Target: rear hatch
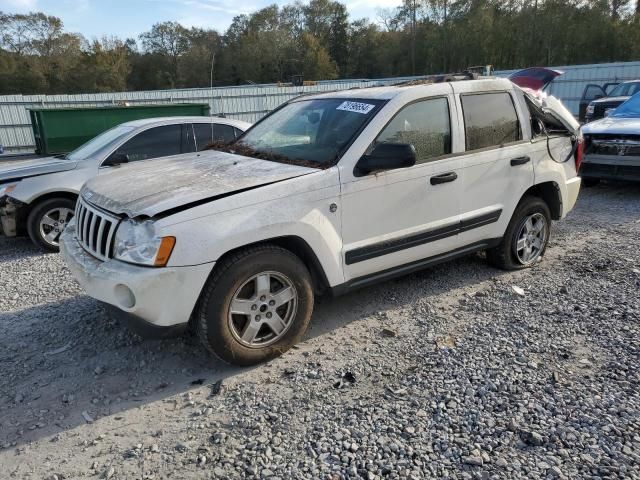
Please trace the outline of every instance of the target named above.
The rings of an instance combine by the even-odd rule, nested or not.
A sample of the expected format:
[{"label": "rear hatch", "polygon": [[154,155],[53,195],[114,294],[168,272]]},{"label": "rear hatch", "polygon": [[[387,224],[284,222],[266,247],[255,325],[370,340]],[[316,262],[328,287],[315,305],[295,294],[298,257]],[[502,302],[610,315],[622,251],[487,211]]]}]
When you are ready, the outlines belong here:
[{"label": "rear hatch", "polygon": [[564,72],[543,67],[532,67],[515,72],[508,77],[513,83],[524,89],[530,89],[536,91],[543,91],[555,78],[564,74]]}]

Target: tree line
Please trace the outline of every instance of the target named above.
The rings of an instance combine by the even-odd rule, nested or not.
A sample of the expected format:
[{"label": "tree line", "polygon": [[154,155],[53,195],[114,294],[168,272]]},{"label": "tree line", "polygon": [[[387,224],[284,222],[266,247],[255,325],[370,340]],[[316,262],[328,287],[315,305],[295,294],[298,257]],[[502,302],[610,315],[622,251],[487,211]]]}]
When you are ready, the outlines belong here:
[{"label": "tree line", "polygon": [[237,15],[224,33],[202,28],[187,28],[175,22],[158,23],[134,40],[109,37],[89,40],[79,34],[66,31],[61,19],[41,13],[15,14],[0,12],[0,94],[69,93],[182,88],[259,83],[290,82],[294,75],[302,75],[305,80],[348,78],[374,78],[460,71],[470,66],[491,64],[499,70],[532,66],[640,60],[640,0],[405,0],[398,8],[379,11],[376,19],[351,19],[344,4],[331,0],[312,0],[308,3],[297,2],[282,7],[272,5],[247,15]]}]

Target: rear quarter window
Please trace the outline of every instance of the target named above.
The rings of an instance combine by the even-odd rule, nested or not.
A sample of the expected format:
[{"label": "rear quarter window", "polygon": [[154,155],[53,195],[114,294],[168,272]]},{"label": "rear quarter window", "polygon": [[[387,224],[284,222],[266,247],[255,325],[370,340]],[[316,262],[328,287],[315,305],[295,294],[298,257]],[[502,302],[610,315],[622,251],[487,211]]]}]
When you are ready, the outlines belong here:
[{"label": "rear quarter window", "polygon": [[506,92],[489,93],[466,95],[461,96],[465,126],[466,150],[471,151],[491,147],[499,147],[503,145],[521,140],[522,136],[520,124],[511,95]]},{"label": "rear quarter window", "polygon": [[213,143],[219,142],[221,141],[227,143],[235,140],[236,136],[233,127],[225,124],[207,123],[196,123],[193,125],[196,139],[196,146],[198,151],[205,149]]}]

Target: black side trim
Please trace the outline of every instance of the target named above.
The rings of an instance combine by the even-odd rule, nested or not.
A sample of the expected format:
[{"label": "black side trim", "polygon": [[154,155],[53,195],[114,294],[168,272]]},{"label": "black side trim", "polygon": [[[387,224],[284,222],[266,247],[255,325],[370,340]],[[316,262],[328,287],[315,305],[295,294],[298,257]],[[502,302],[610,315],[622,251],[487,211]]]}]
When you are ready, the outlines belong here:
[{"label": "black side trim", "polygon": [[474,243],[464,247],[442,254],[413,262],[389,269],[353,279],[346,283],[332,287],[331,292],[333,296],[338,296],[374,283],[385,281],[412,273],[479,251],[494,247],[502,241],[502,238],[497,238]]},{"label": "black side trim", "polygon": [[501,215],[502,211],[501,209],[493,212],[461,221],[460,226],[459,233],[461,233],[493,223],[497,222]]},{"label": "black side trim", "polygon": [[466,231],[484,226],[498,221],[503,210],[496,210],[496,211],[459,222],[459,223],[397,239],[379,243],[359,248],[346,252],[345,257],[346,264],[349,265],[417,246],[453,236]]}]

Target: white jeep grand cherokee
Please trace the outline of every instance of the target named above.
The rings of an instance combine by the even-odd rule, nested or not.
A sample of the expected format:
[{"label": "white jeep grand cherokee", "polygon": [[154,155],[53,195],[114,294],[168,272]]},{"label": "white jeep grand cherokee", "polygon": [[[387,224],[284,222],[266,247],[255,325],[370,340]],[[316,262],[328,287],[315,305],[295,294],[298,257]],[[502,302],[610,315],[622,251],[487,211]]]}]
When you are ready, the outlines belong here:
[{"label": "white jeep grand cherokee", "polygon": [[581,152],[578,125],[569,112],[554,98],[535,98],[504,79],[485,79],[465,81],[351,90],[296,98],[268,115],[229,147],[139,164],[92,179],[83,187],[74,222],[64,233],[61,244],[66,263],[87,292],[139,329],[165,336],[192,325],[207,348],[223,360],[243,366],[260,362],[286,351],[302,337],[310,321],[316,293],[340,293],[484,249],[490,262],[503,269],[528,268],[543,258],[553,220],[561,219],[573,208],[581,185],[575,171]]}]

